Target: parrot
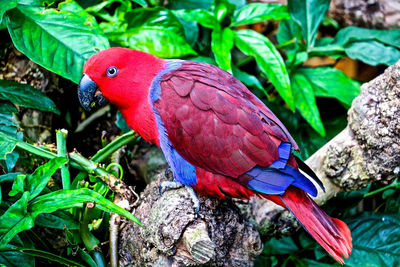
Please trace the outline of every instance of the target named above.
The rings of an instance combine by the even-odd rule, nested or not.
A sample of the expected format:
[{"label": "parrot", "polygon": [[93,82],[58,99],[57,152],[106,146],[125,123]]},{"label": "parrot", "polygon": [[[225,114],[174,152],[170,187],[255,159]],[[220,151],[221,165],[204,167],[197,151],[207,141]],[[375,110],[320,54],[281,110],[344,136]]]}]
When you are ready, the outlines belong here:
[{"label": "parrot", "polygon": [[232,198],[247,200],[254,196],[265,198],[289,210],[304,228],[337,262],[344,264],[344,258],[348,258],[352,248],[352,239],[350,230],[344,222],[326,214],[312,199],[318,192],[316,184],[324,190],[322,182],[311,169],[294,154],[299,148],[287,129],[265,104],[259,99],[243,84],[229,73],[211,64],[181,59],[161,59],[149,53],[127,48],[113,47],[98,52],[90,57],[83,66],[83,75],[78,85],[78,97],[82,107],[89,111],[95,106],[109,103],[116,106],[122,115],[129,127],[150,143],[157,145],[162,151],[173,175],[175,184],[191,187],[199,195],[216,197],[221,199]]}]

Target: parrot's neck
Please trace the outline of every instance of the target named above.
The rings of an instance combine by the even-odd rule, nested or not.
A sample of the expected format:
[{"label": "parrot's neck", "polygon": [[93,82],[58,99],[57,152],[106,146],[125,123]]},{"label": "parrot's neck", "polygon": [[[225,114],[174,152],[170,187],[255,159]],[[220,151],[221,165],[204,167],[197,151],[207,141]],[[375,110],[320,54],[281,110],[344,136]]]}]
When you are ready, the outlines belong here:
[{"label": "parrot's neck", "polygon": [[148,142],[160,146],[159,135],[157,130],[157,126],[155,116],[153,111],[148,103],[141,103],[139,106],[131,107],[124,109],[119,110],[126,121],[129,127],[139,134],[143,138]]}]

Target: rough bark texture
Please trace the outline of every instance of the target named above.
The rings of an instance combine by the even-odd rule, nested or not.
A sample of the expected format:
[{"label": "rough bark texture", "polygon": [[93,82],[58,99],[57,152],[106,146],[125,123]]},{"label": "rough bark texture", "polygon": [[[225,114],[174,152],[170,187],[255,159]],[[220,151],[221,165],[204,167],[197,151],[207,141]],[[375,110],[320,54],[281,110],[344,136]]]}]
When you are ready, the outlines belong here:
[{"label": "rough bark texture", "polygon": [[258,233],[252,224],[245,219],[238,208],[230,201],[222,201],[210,198],[200,198],[201,208],[198,214],[195,213],[190,195],[185,188],[168,190],[161,196],[159,192],[160,179],[166,179],[160,174],[159,179],[149,185],[142,194],[134,214],[145,226],[142,228],[128,221],[120,232],[120,243],[119,247],[120,261],[120,266],[189,266],[205,264],[209,266],[251,266],[255,257],[261,253],[263,246]]},{"label": "rough bark texture", "polygon": [[398,28],[400,24],[400,2],[391,0],[332,0],[328,15],[338,21],[343,26],[348,26],[352,25],[370,28],[380,28],[384,29],[393,28]]}]

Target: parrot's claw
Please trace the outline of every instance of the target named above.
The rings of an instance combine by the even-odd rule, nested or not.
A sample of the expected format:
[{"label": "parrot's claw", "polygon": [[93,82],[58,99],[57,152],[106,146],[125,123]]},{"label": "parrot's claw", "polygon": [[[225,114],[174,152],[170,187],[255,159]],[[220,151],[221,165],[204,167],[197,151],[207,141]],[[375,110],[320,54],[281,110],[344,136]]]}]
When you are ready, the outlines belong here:
[{"label": "parrot's claw", "polygon": [[172,175],[172,172],[170,167],[169,167],[165,169],[164,176],[168,179],[170,179]]},{"label": "parrot's claw", "polygon": [[200,209],[200,201],[196,193],[193,188],[189,186],[185,186],[185,187],[189,193],[190,196],[193,202],[193,206],[195,210],[195,212],[197,215]]},{"label": "parrot's claw", "polygon": [[178,182],[174,181],[163,181],[160,186],[159,189],[160,196],[161,195],[166,191],[170,189],[177,189],[183,187],[184,185]]}]

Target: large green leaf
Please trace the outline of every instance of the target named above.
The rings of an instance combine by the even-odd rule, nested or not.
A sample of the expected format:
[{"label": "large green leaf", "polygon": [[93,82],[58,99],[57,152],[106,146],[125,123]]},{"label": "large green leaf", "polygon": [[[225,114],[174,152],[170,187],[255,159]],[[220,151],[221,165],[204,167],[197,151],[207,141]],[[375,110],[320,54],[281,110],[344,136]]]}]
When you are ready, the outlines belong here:
[{"label": "large green leaf", "polygon": [[400,58],[400,51],[395,48],[390,46],[386,46],[379,42],[372,40],[370,41],[354,42],[349,44],[345,46],[345,53],[350,57],[364,62],[368,64],[373,66],[381,64],[388,65],[392,65],[396,63]]},{"label": "large green leaf", "polygon": [[218,26],[212,32],[211,47],[215,57],[215,59],[219,67],[227,71],[232,72],[231,67],[231,50],[233,47],[233,32],[229,27],[222,29]]},{"label": "large green leaf", "polygon": [[12,189],[8,195],[13,196],[19,193],[26,191],[30,192],[29,200],[31,200],[40,194],[47,184],[52,175],[56,172],[61,165],[68,161],[63,157],[59,157],[50,160],[49,162],[38,167],[32,174],[28,175],[19,175],[16,179],[15,183],[13,185]]},{"label": "large green leaf", "polygon": [[8,155],[13,152],[18,142],[18,140],[14,138],[10,138],[7,134],[0,132],[0,159],[1,159],[5,160],[7,155]]},{"label": "large green leaf", "polygon": [[239,9],[234,12],[233,21],[231,26],[236,26],[240,25],[251,24],[271,19],[276,20],[289,19],[290,16],[287,10],[287,6],[285,5],[276,4],[256,3],[253,3],[246,5]]},{"label": "large green leaf", "polygon": [[318,28],[324,18],[324,16],[328,9],[330,4],[330,0],[288,0],[288,6],[291,17],[301,26],[302,32],[306,42],[307,46],[311,47],[315,45],[314,44],[316,37]]},{"label": "large green leaf", "polygon": [[131,214],[131,213],[115,204],[101,195],[93,191],[86,188],[80,188],[82,189],[70,190],[60,190],[44,195],[38,197],[33,200],[29,205],[29,210],[34,218],[41,213],[51,213],[57,210],[61,210],[70,208],[75,207],[82,206],[82,203],[89,202],[95,202],[97,208],[110,213],[116,213],[121,215],[131,220],[140,225],[141,225],[137,218]]},{"label": "large green leaf", "polygon": [[201,25],[205,27],[213,29],[214,28],[220,25],[218,23],[212,12],[202,9],[196,9],[190,10],[186,9],[182,9],[180,10],[176,10],[172,12],[177,16],[190,21],[195,21],[199,23]]},{"label": "large green leaf", "polygon": [[115,204],[101,195],[87,188],[80,188],[82,189],[70,190],[60,190],[36,197],[28,203],[29,198],[30,200],[29,192],[26,191],[19,200],[12,205],[0,218],[0,248],[4,247],[12,238],[20,232],[32,228],[35,220],[38,215],[44,213],[50,213],[61,210],[77,207],[82,207],[85,202],[94,202],[97,208],[106,212],[119,214],[141,225],[137,218],[131,214],[131,213]]},{"label": "large green leaf", "polygon": [[38,216],[35,221],[35,225],[39,225],[39,226],[52,228],[59,229],[63,230],[65,227],[71,230],[78,230],[80,227],[79,222],[75,221],[73,216],[68,212],[61,211],[57,211],[53,213],[43,213],[39,215]]},{"label": "large green leaf", "polygon": [[[27,267],[34,267],[35,265],[35,261],[34,257],[25,254],[19,251],[17,251],[13,250],[17,247],[24,247],[28,248],[32,245],[25,243],[24,242],[18,235],[12,239],[10,243],[5,246],[5,248],[1,249],[0,250],[0,267],[2,263],[3,264],[8,267],[18,267],[22,266]],[[6,249],[12,249],[10,250],[6,251],[8,250]]]},{"label": "large green leaf", "polygon": [[17,5],[17,1],[15,0],[0,0],[0,23],[2,23],[3,17],[6,11],[10,10],[16,7]]},{"label": "large green leaf", "polygon": [[85,62],[89,57],[98,51],[109,47],[109,43],[102,33],[93,17],[86,13],[81,9],[78,13],[78,6],[69,0],[69,4],[61,5],[59,10],[51,8],[37,7],[33,7],[21,5],[13,9],[6,12],[7,20],[7,27],[16,48],[22,52],[35,62],[56,73],[77,83],[82,75],[82,69]]},{"label": "large green leaf", "polygon": [[189,55],[195,55],[196,53],[186,41],[184,30],[179,21],[173,13],[167,9],[159,7],[158,8],[136,9],[127,13],[125,17],[127,24],[127,29],[122,28],[120,31],[107,32],[107,36],[114,42],[120,45],[151,53],[157,56],[165,58],[177,58]]},{"label": "large green leaf", "polygon": [[348,225],[351,230],[353,239],[353,250],[351,256],[346,261],[347,266],[400,266],[400,218],[397,216],[384,214],[364,213],[363,215],[349,222]]},{"label": "large green leaf", "polygon": [[306,77],[302,74],[297,72],[291,75],[291,79],[292,87],[296,105],[301,114],[306,120],[321,136],[325,136],[325,132],[316,103],[314,92],[314,90],[311,84]]},{"label": "large green leaf", "polygon": [[8,100],[15,104],[22,106],[36,109],[44,111],[49,111],[60,115],[60,112],[52,100],[48,98],[45,94],[29,85],[6,80],[0,80],[0,99]]},{"label": "large green leaf", "polygon": [[262,85],[256,76],[252,75],[240,70],[238,67],[234,66],[232,66],[232,73],[234,76],[236,78],[249,87],[254,87],[262,91],[264,91],[264,89]]},{"label": "large green leaf", "polygon": [[359,94],[360,90],[360,85],[358,82],[351,79],[339,70],[333,68],[327,67],[321,67],[317,68],[299,68],[297,71],[307,77],[308,81],[313,85],[315,95],[325,97],[332,97],[337,99],[341,102],[348,107],[350,107],[353,100]]},{"label": "large green leaf", "polygon": [[369,29],[352,26],[350,26],[340,30],[336,35],[334,40],[334,44],[344,46],[352,42],[362,41],[375,40],[384,43],[384,44],[396,47],[400,49],[400,29],[381,30],[375,29]]},{"label": "large green leaf", "polygon": [[252,30],[240,30],[238,31],[234,31],[234,41],[236,46],[245,54],[254,57],[260,69],[266,76],[289,106],[293,111],[295,106],[290,81],[286,67],[280,54],[270,40],[266,37]]},{"label": "large green leaf", "polygon": [[13,204],[0,218],[0,248],[4,247],[7,243],[11,241],[19,232],[30,229],[34,226],[34,219],[29,214],[27,208],[29,196],[29,192],[25,192],[20,199]]}]

